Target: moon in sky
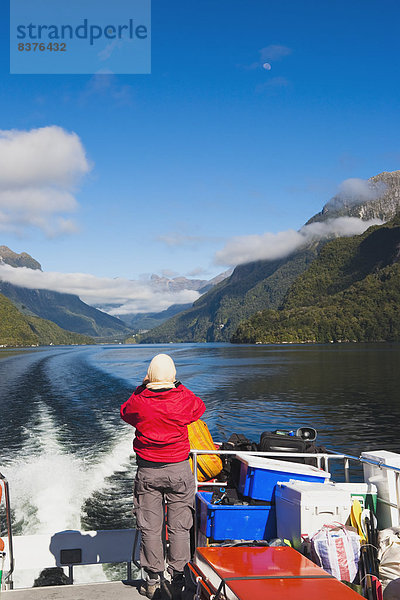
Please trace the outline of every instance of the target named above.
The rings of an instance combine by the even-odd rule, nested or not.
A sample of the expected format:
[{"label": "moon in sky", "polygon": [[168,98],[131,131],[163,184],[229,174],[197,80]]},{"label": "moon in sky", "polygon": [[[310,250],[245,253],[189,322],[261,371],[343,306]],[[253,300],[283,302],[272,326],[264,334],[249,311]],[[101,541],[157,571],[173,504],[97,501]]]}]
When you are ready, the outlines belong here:
[{"label": "moon in sky", "polygon": [[264,67],[262,68],[268,71],[271,70],[272,67],[271,67],[270,63],[267,62],[262,65]]}]

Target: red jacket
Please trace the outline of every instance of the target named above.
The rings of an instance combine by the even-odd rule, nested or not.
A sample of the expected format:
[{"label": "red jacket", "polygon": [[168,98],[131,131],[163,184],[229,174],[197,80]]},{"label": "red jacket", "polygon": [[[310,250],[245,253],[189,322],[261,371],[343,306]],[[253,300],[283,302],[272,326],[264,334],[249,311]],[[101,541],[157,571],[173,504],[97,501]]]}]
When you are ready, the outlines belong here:
[{"label": "red jacket", "polygon": [[205,411],[205,406],[202,400],[181,384],[174,388],[164,391],[152,391],[140,385],[132,395],[121,407],[120,415],[122,419],[136,428],[136,432],[133,447],[138,456],[145,460],[157,462],[167,462],[176,463],[187,459],[190,449],[188,437],[187,425],[199,419]]}]

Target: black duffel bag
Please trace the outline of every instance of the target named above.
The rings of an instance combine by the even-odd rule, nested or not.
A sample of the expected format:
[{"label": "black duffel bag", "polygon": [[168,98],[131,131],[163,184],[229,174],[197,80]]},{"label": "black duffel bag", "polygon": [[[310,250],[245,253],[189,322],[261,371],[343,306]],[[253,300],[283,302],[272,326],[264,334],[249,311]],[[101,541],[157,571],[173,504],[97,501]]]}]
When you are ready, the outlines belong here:
[{"label": "black duffel bag", "polygon": [[[301,439],[300,437],[274,433],[266,431],[261,434],[258,449],[261,452],[287,452],[306,453],[311,455],[321,452],[325,452],[325,448],[321,447],[317,447],[314,441],[309,441]],[[276,460],[283,460],[316,466],[317,466],[317,458],[299,457],[293,457],[277,456]]]},{"label": "black duffel bag", "polygon": [[[218,477],[219,481],[227,481],[229,487],[235,488],[239,485],[240,469],[240,461],[232,455],[220,455],[223,463],[223,469]],[[220,447],[221,450],[234,450],[238,452],[248,451],[255,452],[258,450],[258,445],[254,442],[242,434],[233,433],[227,442],[222,443]]]}]

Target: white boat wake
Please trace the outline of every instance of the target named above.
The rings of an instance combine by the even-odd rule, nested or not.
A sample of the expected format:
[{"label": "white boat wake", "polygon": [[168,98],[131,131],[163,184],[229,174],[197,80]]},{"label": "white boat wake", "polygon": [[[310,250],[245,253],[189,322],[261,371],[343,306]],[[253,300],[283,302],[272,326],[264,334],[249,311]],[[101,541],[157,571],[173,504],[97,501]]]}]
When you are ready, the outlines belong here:
[{"label": "white boat wake", "polygon": [[[106,479],[116,471],[126,466],[132,453],[132,428],[121,424],[118,437],[108,452],[98,453],[99,459],[96,463],[96,448],[90,458],[81,457],[68,452],[62,447],[57,439],[57,426],[45,404],[39,404],[34,428],[25,430],[26,439],[23,449],[2,465],[2,469],[10,484],[11,507],[14,512],[17,534],[28,535],[53,534],[60,531],[81,529],[81,510],[84,503],[95,491],[100,490],[106,485]],[[101,565],[79,567],[75,569],[76,582],[93,582],[107,579]],[[34,578],[38,576],[37,572],[18,573],[18,568],[15,574],[16,587],[31,586]]]}]

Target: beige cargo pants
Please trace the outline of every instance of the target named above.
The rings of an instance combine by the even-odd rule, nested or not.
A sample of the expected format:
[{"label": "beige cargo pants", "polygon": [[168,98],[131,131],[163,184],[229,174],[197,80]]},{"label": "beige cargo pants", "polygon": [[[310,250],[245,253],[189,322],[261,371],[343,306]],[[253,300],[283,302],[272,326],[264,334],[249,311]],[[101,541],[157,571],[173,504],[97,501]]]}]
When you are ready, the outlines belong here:
[{"label": "beige cargo pants", "polygon": [[193,522],[195,488],[194,479],[188,460],[178,463],[171,463],[158,468],[144,467],[138,468],[134,485],[134,510],[137,522],[137,526],[141,532],[140,562],[142,567],[156,573],[164,571],[164,556],[162,538],[162,528],[164,519],[163,508],[163,498],[167,504],[167,526],[169,545],[169,554],[167,558],[169,572],[175,571],[182,572],[186,563],[190,560],[190,532]]}]

